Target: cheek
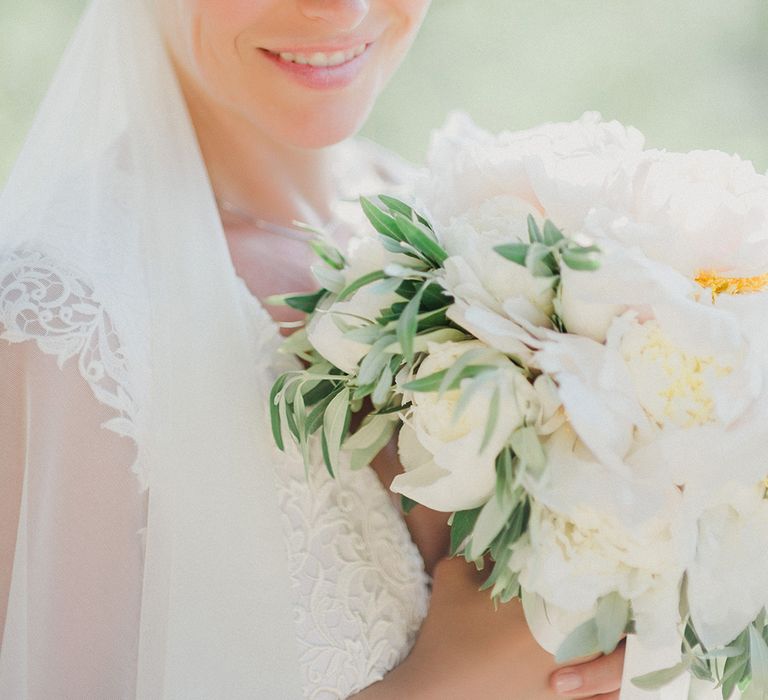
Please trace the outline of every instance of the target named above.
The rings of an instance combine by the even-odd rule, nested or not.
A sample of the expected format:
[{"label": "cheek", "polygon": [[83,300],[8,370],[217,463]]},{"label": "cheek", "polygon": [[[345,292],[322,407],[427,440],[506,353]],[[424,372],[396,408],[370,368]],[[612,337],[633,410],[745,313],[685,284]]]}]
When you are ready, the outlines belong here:
[{"label": "cheek", "polygon": [[270,0],[192,0],[198,13],[206,17],[209,21],[213,21],[223,25],[246,26],[270,4]]},{"label": "cheek", "polygon": [[242,56],[239,49],[240,38],[256,27],[267,24],[270,4],[274,4],[277,0],[196,0],[195,5],[196,11],[188,29],[189,48],[200,77],[212,84],[220,84],[224,87],[233,81],[237,80],[242,69]]}]

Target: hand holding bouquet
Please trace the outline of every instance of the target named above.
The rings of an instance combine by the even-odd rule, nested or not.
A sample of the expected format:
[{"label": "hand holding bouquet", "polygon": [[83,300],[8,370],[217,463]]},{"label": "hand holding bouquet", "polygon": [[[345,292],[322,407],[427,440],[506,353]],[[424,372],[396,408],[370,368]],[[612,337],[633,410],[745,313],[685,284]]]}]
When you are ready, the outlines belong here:
[{"label": "hand holding bouquet", "polygon": [[[433,139],[428,170],[405,202],[388,197],[361,201],[371,225],[343,252],[318,240],[320,292],[284,300],[309,314],[306,328],[290,337],[284,349],[302,358],[307,367],[281,375],[271,394],[274,437],[283,448],[289,434],[309,464],[316,449],[333,475],[346,454],[353,469],[365,466],[400,427],[399,448],[405,472],[392,483],[407,508],[413,501],[451,514],[452,551],[481,566],[491,560],[486,586],[500,602],[521,596],[535,633],[564,660],[613,649],[627,633],[643,648],[677,650],[669,666],[635,679],[637,688],[659,688],[688,673],[720,685],[725,699],[738,686],[753,698],[768,697],[768,556],[768,501],[766,497],[768,418],[768,179],[739,159],[714,152],[677,154],[645,149],[639,132],[587,113],[580,121],[491,137],[457,114]],[[350,432],[351,414],[368,412],[358,430]]]}]

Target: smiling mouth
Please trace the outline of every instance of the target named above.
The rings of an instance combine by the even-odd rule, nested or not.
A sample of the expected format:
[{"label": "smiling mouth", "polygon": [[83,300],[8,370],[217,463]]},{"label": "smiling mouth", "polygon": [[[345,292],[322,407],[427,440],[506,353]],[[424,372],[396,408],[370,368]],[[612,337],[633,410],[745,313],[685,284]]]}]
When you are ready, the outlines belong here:
[{"label": "smiling mouth", "polygon": [[344,51],[303,53],[301,52],[276,52],[265,49],[261,49],[271,56],[285,63],[290,64],[308,66],[320,68],[334,68],[349,63],[363,54],[371,44],[361,44],[358,46]]}]

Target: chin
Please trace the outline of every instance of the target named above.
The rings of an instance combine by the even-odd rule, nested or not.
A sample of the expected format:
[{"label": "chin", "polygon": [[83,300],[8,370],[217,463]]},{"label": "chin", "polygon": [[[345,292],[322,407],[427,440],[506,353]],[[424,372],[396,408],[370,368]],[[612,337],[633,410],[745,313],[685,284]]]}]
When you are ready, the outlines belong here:
[{"label": "chin", "polygon": [[334,145],[355,135],[361,129],[367,115],[357,117],[349,114],[328,115],[325,119],[319,119],[315,116],[307,119],[303,124],[294,123],[282,127],[283,134],[281,140],[285,143],[301,149],[320,149]]},{"label": "chin", "polygon": [[351,137],[358,133],[370,114],[375,102],[374,96],[364,100],[337,99],[326,99],[299,106],[294,104],[290,109],[281,109],[272,113],[265,121],[263,113],[257,117],[254,113],[252,121],[257,122],[261,130],[269,134],[274,140],[298,149],[320,149],[334,145]]}]

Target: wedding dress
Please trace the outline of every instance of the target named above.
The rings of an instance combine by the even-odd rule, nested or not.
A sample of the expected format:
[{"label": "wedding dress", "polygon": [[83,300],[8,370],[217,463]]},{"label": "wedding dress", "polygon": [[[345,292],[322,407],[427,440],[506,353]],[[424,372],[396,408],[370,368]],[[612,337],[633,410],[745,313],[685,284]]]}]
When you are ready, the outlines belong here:
[{"label": "wedding dress", "polygon": [[0,698],[343,698],[378,680],[407,655],[428,606],[427,575],[400,515],[371,469],[331,479],[320,466],[307,477],[297,454],[277,452],[269,432],[266,396],[283,363],[276,326],[234,270],[196,140],[149,7],[143,0],[94,0],[68,50],[0,202],[0,612]]}]

